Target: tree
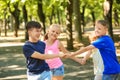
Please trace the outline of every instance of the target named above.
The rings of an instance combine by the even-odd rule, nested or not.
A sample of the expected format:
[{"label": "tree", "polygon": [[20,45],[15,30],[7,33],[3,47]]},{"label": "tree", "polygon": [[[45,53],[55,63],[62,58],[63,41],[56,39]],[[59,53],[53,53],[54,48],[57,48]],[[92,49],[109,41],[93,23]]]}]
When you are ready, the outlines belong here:
[{"label": "tree", "polygon": [[0,19],[0,35],[1,37],[1,33],[2,23],[3,21]]},{"label": "tree", "polygon": [[39,18],[43,25],[44,35],[46,33],[45,20],[45,14],[43,13],[42,4],[42,0],[38,0],[38,10],[37,11]]},{"label": "tree", "polygon": [[4,29],[5,33],[5,36],[7,36],[7,21],[6,16],[7,12],[7,8],[5,8],[4,11],[4,19],[3,23],[4,21],[4,25],[5,31]]},{"label": "tree", "polygon": [[119,26],[119,18],[117,9],[115,9],[114,12],[114,18],[115,22],[114,20],[115,26]]},{"label": "tree", "polygon": [[[23,17],[25,25],[26,25],[26,24],[28,21],[28,17],[26,7],[26,1],[22,8],[23,13]],[[28,34],[26,30],[25,33],[25,40],[28,40]]]},{"label": "tree", "polygon": [[26,7],[25,3],[22,8],[23,13],[23,17],[25,25],[26,25],[26,24],[28,21],[28,16],[26,8]]},{"label": "tree", "polygon": [[0,33],[2,30],[2,25],[4,28],[4,33],[6,37],[7,35],[7,23],[9,16],[8,18],[9,14],[8,12],[7,1],[6,0],[2,0],[0,1],[1,5],[0,3],[1,12],[0,10],[1,18],[2,18],[1,21],[2,22],[1,25],[1,29]]},{"label": "tree", "polygon": [[68,0],[67,5],[67,11],[66,15],[67,21],[66,20],[67,24],[66,22],[67,28],[66,32],[67,36],[67,48],[69,49],[73,49],[73,40],[72,27],[72,20],[73,6],[73,0]]},{"label": "tree", "polygon": [[82,7],[82,11],[80,12],[81,16],[80,15],[81,19],[81,26],[83,26],[82,29],[83,34],[84,32],[84,28],[86,24],[85,23],[85,19],[84,14],[85,16],[85,11],[86,5],[83,5]]},{"label": "tree", "polygon": [[113,13],[114,20],[114,24],[115,26],[119,26],[120,25],[119,22],[119,17],[120,19],[119,15],[120,11],[119,13],[120,9],[120,0],[115,0],[113,6],[113,11],[114,15]]},{"label": "tree", "polygon": [[18,7],[19,3],[19,1],[17,1],[13,2],[11,5],[10,3],[10,1],[8,5],[10,13],[13,15],[15,21],[15,25],[14,27],[15,33],[13,34],[17,37],[18,37],[18,33],[19,25],[19,21],[20,11]]},{"label": "tree", "polygon": [[109,26],[109,33],[113,40],[114,40],[113,36],[113,32],[112,21],[112,8],[113,0],[106,0],[103,5],[104,11],[104,17],[107,22],[108,22]]},{"label": "tree", "polygon": [[73,1],[74,5],[73,3],[74,8],[73,6],[74,10],[73,8],[74,15],[75,29],[77,36],[76,37],[78,41],[81,41],[82,39],[82,32],[81,25],[80,12],[80,1],[79,0],[75,0]]}]

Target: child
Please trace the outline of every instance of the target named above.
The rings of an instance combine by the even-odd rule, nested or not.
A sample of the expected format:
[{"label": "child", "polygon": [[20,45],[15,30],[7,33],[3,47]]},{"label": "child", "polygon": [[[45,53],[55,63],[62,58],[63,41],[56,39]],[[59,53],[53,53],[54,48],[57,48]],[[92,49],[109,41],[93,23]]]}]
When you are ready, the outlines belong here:
[{"label": "child", "polygon": [[45,47],[45,43],[39,40],[39,39],[41,32],[41,26],[38,22],[34,21],[31,21],[27,23],[26,28],[28,33],[29,39],[30,40],[26,41],[23,47],[23,52],[26,59],[27,67],[27,74],[28,80],[51,80],[51,73],[48,65],[45,61],[45,59],[60,57],[64,57],[64,54],[53,54],[55,55],[49,54],[44,54]]},{"label": "child", "polygon": [[[90,56],[92,54],[93,61],[94,69],[94,73],[95,75],[94,80],[102,80],[102,76],[103,70],[104,69],[103,62],[102,58],[98,49],[92,49],[94,50],[89,50],[87,54],[86,54],[82,60],[82,62],[80,63],[85,64],[86,62],[86,61]],[[90,41],[91,43],[95,41],[97,38],[95,35],[96,34],[93,34],[89,36]]]},{"label": "child", "polygon": [[88,46],[81,49],[70,55],[70,56],[74,56],[80,54],[89,50],[91,50],[97,48],[98,48],[102,57],[102,58],[104,65],[104,69],[103,73],[102,80],[117,80],[118,78],[118,76],[120,72],[120,65],[117,59],[116,52],[116,51],[113,40],[107,35],[106,34],[108,30],[108,26],[105,20],[99,20],[96,22],[95,31],[95,35],[99,38],[96,40]]},{"label": "child", "polygon": [[[60,26],[57,24],[52,24],[49,29],[48,33],[46,34],[45,39],[46,46],[45,53],[52,54],[56,54],[60,53],[61,50],[63,53],[69,53],[64,47],[62,43],[57,39],[61,31]],[[64,67],[63,63],[60,58],[56,58],[52,59],[49,59],[45,61],[48,63],[48,64],[52,72],[53,78],[52,76],[52,80],[63,80],[64,71]],[[80,63],[80,59],[73,57],[72,59]]]}]

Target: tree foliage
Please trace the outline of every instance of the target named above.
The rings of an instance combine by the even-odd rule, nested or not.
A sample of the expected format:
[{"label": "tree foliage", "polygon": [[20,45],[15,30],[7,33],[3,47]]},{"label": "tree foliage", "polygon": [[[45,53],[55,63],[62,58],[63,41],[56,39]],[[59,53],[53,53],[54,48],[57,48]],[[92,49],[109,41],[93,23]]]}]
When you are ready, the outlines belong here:
[{"label": "tree foliage", "polygon": [[[80,4],[79,9],[80,13],[77,14],[80,15],[80,20],[77,21],[81,23],[82,24],[79,24],[75,25],[75,23],[71,23],[75,21],[73,16],[75,15],[73,14],[71,14],[70,18],[71,16],[72,22],[69,24],[72,24],[72,28],[71,26],[68,28],[68,24],[66,24],[67,19],[69,19],[65,16],[69,15],[67,13],[68,3],[70,3],[70,0],[0,0],[0,20],[0,34],[2,30],[3,31],[5,32],[5,35],[7,35],[7,30],[9,29],[14,31],[15,33],[16,38],[18,35],[17,31],[22,28],[25,29],[25,27],[24,27],[27,22],[27,21],[34,20],[38,21],[43,24],[44,28],[44,32],[45,32],[48,26],[53,23],[57,23],[63,26],[63,30],[66,29],[66,25],[68,30],[72,32],[73,30],[73,26],[82,26],[83,28],[83,29],[76,31],[79,33],[81,33],[82,30],[84,33],[84,29],[87,25],[85,24],[92,23],[90,26],[94,26],[96,20],[100,19],[104,19],[104,13],[103,6],[104,0],[92,1],[94,0],[74,0],[76,1]],[[112,17],[110,18],[111,22],[110,22],[112,26],[109,30],[111,35],[113,33],[112,31],[112,27],[116,26],[119,26],[120,8],[120,0],[113,0],[113,3],[111,11],[112,11],[111,14]],[[71,12],[73,8],[73,13],[77,12],[76,11],[71,4],[69,7],[73,7],[71,8]],[[24,23],[24,26],[22,25],[23,26],[20,25]],[[70,30],[69,29],[70,27],[72,29]],[[72,35],[73,35],[74,34],[69,34]],[[70,37],[74,38],[72,36]]]}]

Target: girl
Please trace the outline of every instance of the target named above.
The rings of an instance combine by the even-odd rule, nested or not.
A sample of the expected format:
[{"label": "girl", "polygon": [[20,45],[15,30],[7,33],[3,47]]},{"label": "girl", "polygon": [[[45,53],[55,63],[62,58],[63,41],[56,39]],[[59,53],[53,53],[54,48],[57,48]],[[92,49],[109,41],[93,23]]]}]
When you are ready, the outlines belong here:
[{"label": "girl", "polygon": [[[52,54],[56,54],[60,53],[61,50],[63,53],[69,53],[69,51],[67,51],[61,42],[57,39],[59,35],[61,32],[60,26],[57,24],[52,24],[49,29],[48,33],[46,35],[44,41],[45,39],[46,46],[45,53]],[[63,80],[64,71],[64,67],[63,63],[60,58],[56,58],[52,59],[49,59],[45,61],[48,63],[48,64],[52,72],[53,78],[52,76],[52,80]],[[73,57],[72,59],[80,63],[80,59]]]}]

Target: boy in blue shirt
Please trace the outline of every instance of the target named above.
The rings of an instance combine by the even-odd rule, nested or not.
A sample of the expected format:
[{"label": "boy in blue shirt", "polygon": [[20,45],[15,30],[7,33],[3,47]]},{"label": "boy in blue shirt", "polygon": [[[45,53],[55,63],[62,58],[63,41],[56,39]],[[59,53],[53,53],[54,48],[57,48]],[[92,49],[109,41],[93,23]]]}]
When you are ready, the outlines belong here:
[{"label": "boy in blue shirt", "polygon": [[23,52],[26,59],[27,67],[27,74],[28,80],[51,80],[51,73],[47,63],[46,64],[45,59],[47,59],[59,57],[63,57],[66,55],[62,54],[53,54],[55,55],[51,54],[44,54],[45,47],[45,43],[39,40],[39,39],[41,32],[41,26],[38,22],[34,21],[31,21],[27,23],[26,27],[27,33],[28,31],[29,40],[25,42],[24,46],[23,47]]},{"label": "boy in blue shirt", "polygon": [[104,69],[103,73],[102,80],[117,80],[118,78],[118,76],[120,72],[120,65],[117,59],[116,52],[116,51],[113,40],[107,35],[106,35],[108,30],[108,26],[105,20],[98,20],[96,23],[95,30],[95,34],[98,38],[97,40],[92,43],[90,43],[92,44],[81,49],[70,55],[70,56],[74,56],[82,53],[95,48],[98,48],[102,57],[104,65]]}]

